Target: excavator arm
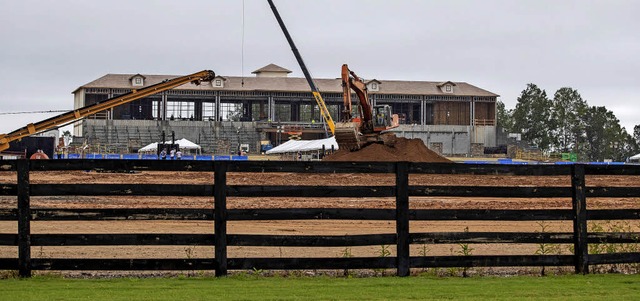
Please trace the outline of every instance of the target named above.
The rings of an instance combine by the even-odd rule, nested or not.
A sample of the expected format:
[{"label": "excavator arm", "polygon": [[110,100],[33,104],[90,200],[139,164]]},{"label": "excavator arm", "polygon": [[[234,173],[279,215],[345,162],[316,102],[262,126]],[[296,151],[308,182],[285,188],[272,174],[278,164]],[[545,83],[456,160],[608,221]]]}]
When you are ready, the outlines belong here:
[{"label": "excavator arm", "polygon": [[353,90],[358,98],[360,106],[360,111],[361,121],[364,125],[372,122],[372,106],[368,96],[367,89],[365,84],[360,77],[357,76],[354,72],[349,69],[347,64],[342,64],[342,79],[344,108],[343,115],[344,121],[352,121],[352,108],[351,91]]},{"label": "excavator arm", "polygon": [[9,148],[11,142],[41,132],[60,127],[105,110],[109,109],[140,99],[162,92],[166,91],[190,82],[199,85],[201,82],[210,81],[215,77],[215,73],[209,70],[205,70],[193,74],[164,81],[160,83],[136,90],[130,92],[101,102],[85,106],[36,123],[30,123],[26,126],[16,130],[7,134],[0,134],[0,152]]}]

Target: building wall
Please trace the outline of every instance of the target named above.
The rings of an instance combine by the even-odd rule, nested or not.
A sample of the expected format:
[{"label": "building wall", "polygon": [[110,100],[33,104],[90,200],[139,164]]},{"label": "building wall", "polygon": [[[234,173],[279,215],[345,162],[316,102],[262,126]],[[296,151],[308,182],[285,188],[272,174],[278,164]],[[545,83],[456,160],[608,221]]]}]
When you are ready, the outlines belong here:
[{"label": "building wall", "polygon": [[[74,108],[79,108],[84,106],[85,104],[85,89],[80,89],[74,93]],[[82,136],[82,122],[78,122],[73,124],[73,136]]]},{"label": "building wall", "polygon": [[469,154],[470,152],[471,137],[474,135],[472,126],[464,126],[426,125],[402,125],[392,131],[398,136],[408,138],[417,138],[422,140],[428,147],[433,143],[441,143],[442,147],[442,154],[449,156],[463,156]]}]

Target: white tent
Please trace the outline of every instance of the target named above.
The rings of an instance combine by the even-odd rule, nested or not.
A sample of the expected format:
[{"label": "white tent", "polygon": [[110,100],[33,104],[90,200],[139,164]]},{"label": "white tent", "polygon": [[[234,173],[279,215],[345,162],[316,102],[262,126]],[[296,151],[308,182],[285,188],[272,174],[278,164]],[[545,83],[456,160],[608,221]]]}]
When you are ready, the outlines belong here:
[{"label": "white tent", "polygon": [[329,138],[314,140],[290,140],[266,152],[268,154],[290,153],[312,151],[322,150],[323,144],[326,150],[331,150],[332,146],[336,150],[339,148],[334,136]]},{"label": "white tent", "polygon": [[[201,148],[200,146],[184,138],[183,139],[177,140],[176,139],[175,144],[178,144],[180,149],[183,150],[195,150],[199,151]],[[158,143],[154,142],[144,147],[139,149],[138,152],[156,152],[158,147]],[[164,144],[171,144],[171,141],[165,141]]]},{"label": "white tent", "polygon": [[632,161],[640,161],[640,154],[636,154],[636,155],[630,157],[629,160]]}]

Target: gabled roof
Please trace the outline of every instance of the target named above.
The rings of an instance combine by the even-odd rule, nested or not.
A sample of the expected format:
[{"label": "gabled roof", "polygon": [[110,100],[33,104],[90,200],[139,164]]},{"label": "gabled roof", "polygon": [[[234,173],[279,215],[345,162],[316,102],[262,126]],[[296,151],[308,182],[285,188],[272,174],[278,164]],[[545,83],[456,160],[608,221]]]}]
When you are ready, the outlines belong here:
[{"label": "gabled roof", "polygon": [[383,83],[381,82],[380,81],[376,79],[373,79],[368,81],[364,84],[368,85],[370,83],[375,82],[379,84]]},{"label": "gabled roof", "polygon": [[[423,81],[377,80],[380,85],[380,91],[370,93],[373,94],[425,95],[470,96],[482,96],[495,97],[499,95],[464,82],[449,82],[457,86],[453,93],[444,93],[438,85],[443,82]],[[261,91],[284,92],[310,92],[306,78],[290,77],[249,77],[227,76],[224,90],[233,91]],[[127,89],[131,88],[130,82],[131,74],[108,74],[77,88],[73,93],[82,88],[106,88]],[[342,93],[341,79],[315,79],[314,81],[321,92],[332,93]],[[164,80],[179,77],[175,75],[146,75],[145,86],[156,84]],[[204,83],[198,86],[188,83],[174,89],[178,90],[211,90],[218,89],[209,84]]]},{"label": "gabled roof", "polygon": [[456,86],[456,83],[449,81],[445,81],[447,82],[443,82],[437,85],[440,88],[448,84],[453,85],[451,86]]},{"label": "gabled roof", "polygon": [[139,74],[136,74],[130,77],[129,80],[131,80],[136,77],[142,77],[140,78],[145,79],[147,78],[143,75],[138,73]]},{"label": "gabled roof", "polygon": [[223,81],[227,81],[227,78],[219,75],[217,75],[213,78],[216,79],[222,79]]},{"label": "gabled roof", "polygon": [[289,73],[293,72],[285,68],[279,66],[272,63],[268,65],[256,70],[251,73],[253,74],[257,74],[263,72],[280,72]]}]

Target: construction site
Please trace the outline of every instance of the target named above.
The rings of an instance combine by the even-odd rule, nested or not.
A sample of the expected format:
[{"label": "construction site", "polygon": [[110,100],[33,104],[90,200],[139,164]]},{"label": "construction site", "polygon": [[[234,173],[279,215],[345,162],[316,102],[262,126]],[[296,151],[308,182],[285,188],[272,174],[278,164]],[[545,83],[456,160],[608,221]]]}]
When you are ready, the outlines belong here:
[{"label": "construction site", "polygon": [[[0,270],[19,268],[21,275],[31,275],[31,259],[36,270],[91,270],[90,275],[110,275],[110,270],[215,270],[217,276],[226,274],[226,269],[261,270],[256,261],[274,269],[314,270],[303,259],[342,260],[363,270],[360,258],[378,257],[373,269],[397,267],[399,276],[408,276],[410,267],[464,267],[464,274],[471,266],[500,267],[477,272],[484,274],[532,274],[526,266],[565,268],[574,264],[578,273],[591,263],[637,263],[638,199],[637,189],[640,185],[638,170],[632,167],[535,166],[455,164],[478,158],[493,163],[516,163],[510,159],[533,159],[542,155],[518,145],[507,147],[507,137],[496,126],[496,94],[459,80],[417,81],[365,79],[346,64],[336,67],[336,79],[311,77],[275,6],[268,1],[305,77],[289,77],[290,70],[272,63],[254,71],[252,77],[228,76],[205,70],[188,75],[107,74],[74,89],[74,110],[0,135],[0,151],[33,160],[3,160],[0,176],[0,260]],[[588,261],[586,197],[593,216],[612,217],[617,209],[628,219],[596,229],[597,224],[588,224],[597,234],[624,243],[629,255]],[[66,144],[62,138],[29,147],[18,144],[65,125],[73,125],[72,142]],[[323,140],[313,147],[278,148],[298,142]],[[192,235],[171,245],[162,239]],[[115,266],[100,266],[99,260],[120,260]],[[218,261],[193,264],[192,260],[212,258]],[[180,259],[163,265],[149,260]],[[226,210],[236,214],[227,227]],[[614,237],[600,232],[625,232]],[[98,260],[84,265],[73,260]],[[498,259],[474,258],[499,254]],[[553,243],[552,251],[539,249]],[[409,236],[409,224],[417,235]],[[227,231],[237,236],[227,239]],[[146,234],[158,236],[141,239]]]}]

